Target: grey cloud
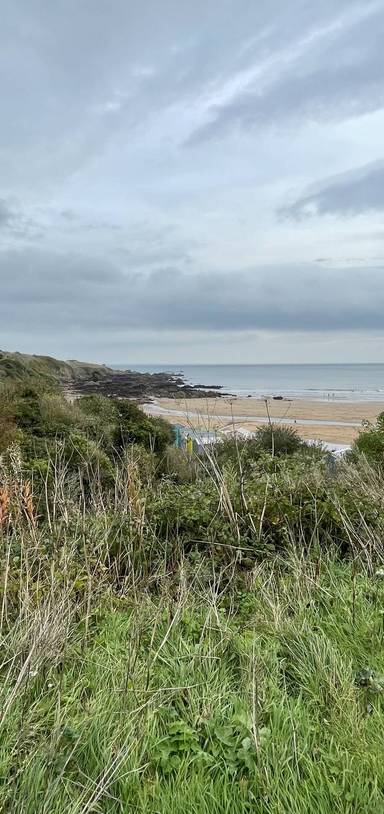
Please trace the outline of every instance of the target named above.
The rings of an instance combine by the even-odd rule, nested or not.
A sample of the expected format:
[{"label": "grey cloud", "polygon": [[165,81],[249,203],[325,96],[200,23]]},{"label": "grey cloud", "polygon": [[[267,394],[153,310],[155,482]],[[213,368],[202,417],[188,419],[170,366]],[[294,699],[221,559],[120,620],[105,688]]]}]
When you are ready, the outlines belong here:
[{"label": "grey cloud", "polygon": [[9,206],[6,200],[0,198],[0,228],[8,227],[12,224],[15,218],[15,215],[13,211]]},{"label": "grey cloud", "polygon": [[156,225],[147,220],[136,221],[128,217],[126,219],[117,211],[116,219],[120,216],[120,222],[116,222],[111,218],[103,218],[89,206],[82,209],[59,209],[47,206],[36,209],[12,210],[0,200],[0,226],[7,227],[9,234],[18,238],[17,244],[20,249],[38,236],[45,243],[44,250],[64,249],[68,254],[68,244],[72,246],[73,253],[89,251],[89,245],[103,257],[111,254],[125,260],[126,265],[149,266],[164,262],[192,263],[191,251],[202,244],[191,238],[181,238],[173,224]]},{"label": "grey cloud", "polygon": [[384,211],[384,162],[376,163],[369,164],[355,170],[324,181],[320,188],[302,196],[292,204],[282,209],[282,214],[298,219],[314,214],[323,215],[329,214],[344,215],[357,215],[370,211]]},{"label": "grey cloud", "polygon": [[[82,230],[87,231],[98,230],[117,231],[121,229],[121,225],[108,221],[99,219],[95,219],[92,221],[86,219],[81,215],[70,209],[63,210],[58,213],[58,217],[64,222],[66,228]],[[53,216],[55,216],[56,212],[52,212]]]},{"label": "grey cloud", "polygon": [[310,48],[290,65],[283,65],[276,77],[264,82],[259,80],[252,84],[226,104],[212,106],[209,112],[209,120],[195,131],[188,140],[187,144],[198,144],[226,132],[229,128],[238,127],[247,130],[259,127],[279,127],[283,123],[289,124],[308,121],[336,121],[378,110],[384,106],[384,89],[382,55],[382,45],[384,33],[384,8],[379,8],[365,20],[357,22],[354,26],[343,28],[338,33],[328,37],[329,41]]},{"label": "grey cloud", "polygon": [[[41,0],[3,0],[0,40],[0,72],[7,78],[2,87],[2,123],[0,145],[4,157],[2,173],[21,186],[27,176],[39,184],[46,175],[50,184],[66,178],[91,162],[104,151],[109,141],[121,134],[125,139],[145,127],[159,112],[177,104],[190,107],[209,89],[231,80],[237,71],[246,70],[260,60],[275,54],[304,34],[336,16],[334,0],[325,0],[316,6],[308,0],[294,0],[289,4],[281,0],[258,3],[251,0],[181,3],[176,0],[145,0],[139,4],[117,0],[112,5],[106,0],[91,1],[61,0],[51,4]],[[338,0],[337,13],[358,7],[358,1]],[[10,86],[18,92],[9,92]]]},{"label": "grey cloud", "polygon": [[0,229],[3,233],[3,240],[5,236],[8,242],[17,242],[25,239],[32,240],[38,237],[42,237],[42,233],[36,220],[24,212],[14,202],[11,206],[8,201],[4,199],[0,199]]},{"label": "grey cloud", "polygon": [[62,218],[66,221],[68,221],[72,223],[76,222],[78,216],[77,215],[75,211],[71,209],[66,209],[64,210],[63,210],[59,213],[61,217]]},{"label": "grey cloud", "polygon": [[0,308],[0,321],[4,331],[30,325],[31,336],[47,332],[65,332],[74,328],[109,335],[131,329],[232,331],[255,330],[316,331],[373,330],[384,329],[384,267],[339,269],[327,267],[320,270],[314,265],[303,266],[261,267],[239,272],[186,274],[172,267],[163,268],[145,275],[81,256],[69,256],[31,252],[4,252],[0,257],[0,274],[2,293]]},{"label": "grey cloud", "polygon": [[[321,177],[328,156],[332,172],[380,156],[380,112],[371,118],[360,114],[379,110],[384,103],[382,48],[384,1],[362,0],[267,0],[196,0],[192,3],[175,0],[96,0],[3,0],[0,36],[0,90],[2,98],[2,125],[0,133],[0,175],[2,180],[0,210],[0,322],[2,335],[42,337],[41,346],[72,335],[76,325],[90,344],[111,337],[161,332],[200,337],[205,333],[255,330],[318,331],[383,329],[383,270],[372,267],[372,251],[379,256],[381,247],[349,245],[348,224],[329,235],[320,219],[312,224],[298,222],[307,210],[338,212],[344,217],[356,211],[382,210],[382,164],[364,167],[361,176],[330,178],[318,189],[305,188],[310,179]],[[284,213],[296,219],[294,227],[276,218],[276,207],[294,187],[305,191]],[[339,270],[341,250],[344,256],[366,257],[365,266]],[[193,138],[204,143],[199,150],[181,149],[189,133],[195,130]],[[318,261],[299,267],[289,260],[317,257]],[[371,217],[369,229],[379,235],[380,219]],[[281,266],[267,266],[265,258],[285,261]],[[239,142],[238,129],[254,136]],[[229,143],[217,143],[225,131]],[[338,124],[348,116],[348,129]],[[302,126],[316,120],[316,128]]]}]

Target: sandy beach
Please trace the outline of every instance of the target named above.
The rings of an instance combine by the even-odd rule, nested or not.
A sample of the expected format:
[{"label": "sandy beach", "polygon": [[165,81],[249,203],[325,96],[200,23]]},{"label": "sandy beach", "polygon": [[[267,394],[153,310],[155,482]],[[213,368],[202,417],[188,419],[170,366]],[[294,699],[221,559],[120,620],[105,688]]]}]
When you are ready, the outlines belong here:
[{"label": "sandy beach", "polygon": [[351,444],[356,437],[363,421],[375,421],[379,413],[384,411],[384,402],[348,402],[293,400],[268,400],[267,404],[262,399],[234,397],[233,398],[181,399],[162,398],[145,407],[147,413],[161,415],[172,423],[180,423],[188,426],[206,430],[241,428],[252,431],[268,422],[268,413],[273,421],[294,427],[303,439],[310,439],[339,444]]}]

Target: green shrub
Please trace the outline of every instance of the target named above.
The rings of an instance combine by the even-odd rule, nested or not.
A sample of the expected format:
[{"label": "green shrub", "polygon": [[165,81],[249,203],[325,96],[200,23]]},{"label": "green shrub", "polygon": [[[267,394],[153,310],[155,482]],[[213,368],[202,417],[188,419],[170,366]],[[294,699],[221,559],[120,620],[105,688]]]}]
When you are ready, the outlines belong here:
[{"label": "green shrub", "polygon": [[78,408],[86,423],[86,433],[94,440],[101,444],[104,449],[111,455],[113,454],[117,422],[118,422],[118,410],[116,404],[113,400],[101,395],[84,396],[77,400]]},{"label": "green shrub", "polygon": [[167,422],[160,418],[153,418],[146,416],[144,412],[134,403],[126,399],[116,400],[112,400],[116,407],[117,413],[117,422],[114,434],[114,442],[115,446],[118,450],[122,450],[127,445],[133,443],[140,443],[145,447],[159,454],[163,454],[167,446],[173,442],[173,432],[171,427]]},{"label": "green shrub", "polygon": [[277,456],[286,455],[291,455],[300,450],[303,446],[303,442],[298,435],[296,431],[293,427],[272,424],[260,428],[256,431],[255,440],[260,449],[270,452]]},{"label": "green shrub", "polygon": [[211,453],[216,465],[220,468],[224,467],[228,464],[232,464],[246,473],[251,469],[255,463],[267,460],[266,453],[270,462],[272,452],[274,457],[290,456],[300,452],[304,455],[314,454],[311,448],[304,444],[293,428],[273,424],[258,429],[253,437],[247,439],[227,438],[222,440],[213,447]]},{"label": "green shrub", "polygon": [[76,402],[72,404],[60,394],[44,394],[39,401],[39,405],[42,431],[45,436],[62,438],[67,437],[74,428],[81,429],[86,427],[86,422]]},{"label": "green shrub", "polygon": [[357,550],[366,545],[372,545],[372,540],[380,539],[384,531],[384,508],[373,501],[371,495],[366,493],[361,482],[353,485],[339,476],[336,480],[329,477],[325,463],[300,454],[276,459],[265,455],[245,477],[236,468],[230,466],[218,473],[216,481],[213,474],[190,483],[176,483],[165,479],[148,498],[147,513],[159,539],[181,539],[189,551],[192,544],[206,550],[215,545],[223,546],[222,551],[232,557],[234,547],[248,552],[246,556],[259,556],[270,550],[283,551],[294,544],[304,550],[314,546],[337,547],[341,553],[351,552],[353,545]]},{"label": "green shrub", "polygon": [[16,426],[28,435],[43,438],[66,437],[72,428],[81,426],[84,422],[81,415],[76,406],[69,403],[63,395],[35,388],[31,386],[19,386],[14,387],[7,395],[3,392],[0,407],[1,413],[6,415]]},{"label": "green shrub", "polygon": [[384,466],[384,411],[378,417],[375,424],[366,422],[363,429],[360,433],[353,446],[352,455],[354,457],[359,454],[364,454],[368,461],[377,465]]},{"label": "green shrub", "polygon": [[164,481],[150,503],[149,508],[150,518],[161,537],[178,534],[182,536],[190,536],[196,539],[207,535],[218,507],[218,500],[217,489],[211,480],[207,479],[198,483],[177,485],[169,480]]},{"label": "green shrub", "polygon": [[113,399],[96,395],[82,397],[71,404],[63,395],[31,386],[17,385],[10,388],[3,388],[0,395],[0,451],[13,442],[22,442],[24,459],[26,463],[49,456],[51,443],[56,440],[69,442],[64,446],[66,459],[70,467],[79,465],[85,456],[88,466],[96,461],[96,447],[99,451],[99,463],[104,472],[112,472],[116,462],[122,458],[126,447],[137,444],[161,457],[173,439],[172,427],[162,419],[148,417],[136,404],[126,399]]},{"label": "green shrub", "polygon": [[40,394],[32,387],[25,387],[19,389],[13,405],[13,414],[18,427],[28,433],[39,436],[46,436],[46,428],[42,420],[40,405]]},{"label": "green shrub", "polygon": [[252,464],[259,460],[262,453],[259,442],[253,438],[246,439],[226,438],[219,441],[211,450],[211,454],[216,466],[221,469],[229,464],[233,465],[237,468],[247,471]]},{"label": "green shrub", "polygon": [[98,479],[105,484],[112,484],[114,479],[115,470],[113,464],[107,455],[94,440],[87,438],[79,433],[73,432],[70,436],[64,447],[64,453],[68,463],[70,470],[79,470],[90,479]]}]

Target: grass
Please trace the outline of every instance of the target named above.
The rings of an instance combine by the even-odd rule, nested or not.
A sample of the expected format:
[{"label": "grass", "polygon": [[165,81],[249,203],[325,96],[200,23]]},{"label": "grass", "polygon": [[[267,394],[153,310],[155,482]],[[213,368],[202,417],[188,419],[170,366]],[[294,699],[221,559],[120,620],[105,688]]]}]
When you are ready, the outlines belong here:
[{"label": "grass", "polygon": [[211,461],[191,472],[156,477],[137,447],[131,447],[116,470],[113,487],[103,485],[96,472],[77,476],[56,458],[48,461],[43,480],[28,481],[18,450],[11,448],[0,462],[0,537],[3,572],[0,594],[0,812],[17,814],[270,814],[381,814],[384,810],[384,594],[382,532],[383,476],[363,461],[330,469],[320,455],[275,459]]},{"label": "grass", "polygon": [[359,686],[359,673],[369,667],[379,677],[384,671],[382,602],[384,590],[378,580],[329,555],[320,559],[300,558],[292,551],[287,559],[260,564],[241,586],[232,580],[223,591],[220,579],[208,586],[199,567],[193,575],[187,562],[174,574],[162,577],[155,594],[133,595],[128,591],[119,595],[105,587],[91,609],[66,593],[29,608],[3,642],[2,733],[0,752],[0,799],[3,811],[25,814],[151,812],[178,814],[183,812],[333,812],[382,812],[384,807],[384,768],[383,703],[379,685]]},{"label": "grass", "polygon": [[0,383],[20,382],[26,384],[33,382],[39,386],[57,387],[60,381],[69,381],[86,378],[90,378],[94,375],[103,378],[112,372],[102,365],[83,363],[74,360],[64,361],[47,356],[32,355],[15,352],[0,351]]}]

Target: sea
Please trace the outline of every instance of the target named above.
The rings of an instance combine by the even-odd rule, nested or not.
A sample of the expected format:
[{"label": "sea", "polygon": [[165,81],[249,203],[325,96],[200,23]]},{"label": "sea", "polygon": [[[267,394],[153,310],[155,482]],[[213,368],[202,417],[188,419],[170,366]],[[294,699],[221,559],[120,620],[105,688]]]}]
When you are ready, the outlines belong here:
[{"label": "sea", "polygon": [[128,369],[152,373],[164,371],[184,378],[187,383],[203,386],[208,388],[213,386],[220,387],[223,392],[241,396],[298,398],[310,400],[351,401],[384,401],[384,363],[358,364],[214,364],[200,365],[196,364],[176,365],[163,364],[149,365],[127,363],[112,366],[116,369]]}]

